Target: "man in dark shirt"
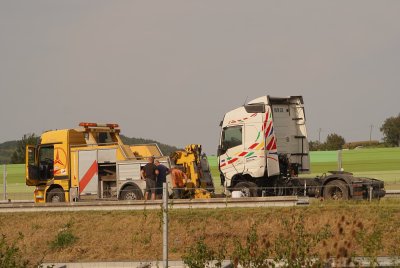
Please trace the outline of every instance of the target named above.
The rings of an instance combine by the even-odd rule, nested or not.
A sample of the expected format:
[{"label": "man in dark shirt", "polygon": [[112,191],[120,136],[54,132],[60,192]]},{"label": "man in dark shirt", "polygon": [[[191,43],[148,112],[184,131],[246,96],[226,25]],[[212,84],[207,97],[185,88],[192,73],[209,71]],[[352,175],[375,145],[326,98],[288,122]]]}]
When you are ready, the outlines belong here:
[{"label": "man in dark shirt", "polygon": [[158,172],[157,181],[156,180],[156,185],[157,191],[156,189],[156,194],[158,198],[160,197],[162,198],[163,191],[162,190],[164,181],[165,183],[167,174],[169,174],[169,169],[165,166],[158,161],[160,160],[155,160],[155,164],[157,168]]},{"label": "man in dark shirt", "polygon": [[151,193],[151,200],[155,200],[156,183],[156,179],[158,174],[158,171],[156,166],[154,163],[154,157],[149,157],[148,162],[143,168],[141,171],[142,180],[143,178],[146,182],[146,185],[145,200],[148,200],[148,194]]}]

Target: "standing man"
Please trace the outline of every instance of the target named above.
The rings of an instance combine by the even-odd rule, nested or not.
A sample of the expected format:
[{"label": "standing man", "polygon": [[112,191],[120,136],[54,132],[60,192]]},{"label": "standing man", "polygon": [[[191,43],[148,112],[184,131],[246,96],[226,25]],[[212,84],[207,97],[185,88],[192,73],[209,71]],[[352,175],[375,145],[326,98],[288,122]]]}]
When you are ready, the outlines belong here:
[{"label": "standing man", "polygon": [[155,200],[156,182],[156,178],[158,174],[158,171],[156,166],[154,163],[154,158],[153,156],[148,158],[148,162],[141,171],[141,175],[144,180],[146,181],[146,185],[145,200],[148,200],[148,194],[151,193],[151,200]]},{"label": "standing man", "polygon": [[175,167],[171,169],[171,174],[174,197],[174,199],[179,199],[183,197],[184,190],[185,184],[187,181],[187,177],[185,173],[181,170]]},{"label": "standing man", "polygon": [[160,160],[155,160],[155,164],[157,168],[158,174],[156,182],[156,192],[157,198],[162,198],[163,190],[163,183],[166,182],[166,177],[168,173],[169,175],[170,170],[165,166],[158,161]]}]

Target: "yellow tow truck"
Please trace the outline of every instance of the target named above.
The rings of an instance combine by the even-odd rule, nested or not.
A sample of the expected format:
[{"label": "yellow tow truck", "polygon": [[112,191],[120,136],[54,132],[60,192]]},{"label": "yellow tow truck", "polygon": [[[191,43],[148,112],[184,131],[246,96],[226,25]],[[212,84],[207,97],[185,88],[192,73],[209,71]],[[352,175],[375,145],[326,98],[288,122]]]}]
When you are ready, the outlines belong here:
[{"label": "yellow tow truck", "polygon": [[[79,124],[80,128],[47,131],[43,133],[37,146],[26,146],[26,185],[35,186],[34,199],[35,203],[54,202],[70,202],[82,200],[139,200],[144,198],[145,181],[141,179],[140,171],[147,162],[147,157],[153,156],[166,166],[171,168],[171,158],[163,155],[157,144],[131,145],[125,145],[119,136],[120,130],[118,124],[104,124],[83,122]],[[201,157],[201,146],[188,146],[184,153],[179,151],[175,152],[173,160],[175,165],[183,167],[189,178],[188,182],[195,182],[191,187],[199,187],[213,184],[206,159]],[[198,198],[205,198],[209,196],[197,194]],[[199,174],[204,173],[205,177]]]},{"label": "yellow tow truck", "polygon": [[140,170],[147,162],[146,157],[149,152],[165,165],[170,167],[169,158],[163,155],[156,144],[128,146],[123,143],[119,135],[121,129],[115,124],[79,123],[80,128],[48,131],[41,135],[40,143],[36,146],[27,146],[26,153],[26,185],[31,186],[36,186],[34,193],[34,199],[35,203],[50,202],[68,202],[89,199],[124,199],[129,200],[142,199],[145,182],[141,179]]}]

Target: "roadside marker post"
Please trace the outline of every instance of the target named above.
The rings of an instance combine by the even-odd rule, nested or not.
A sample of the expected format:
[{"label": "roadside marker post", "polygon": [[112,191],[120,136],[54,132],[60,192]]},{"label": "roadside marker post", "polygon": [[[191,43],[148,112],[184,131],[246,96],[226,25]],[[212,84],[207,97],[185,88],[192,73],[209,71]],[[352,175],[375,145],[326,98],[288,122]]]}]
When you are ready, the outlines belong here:
[{"label": "roadside marker post", "polygon": [[168,267],[168,194],[167,183],[164,182],[163,185],[163,267],[166,268]]},{"label": "roadside marker post", "polygon": [[3,197],[4,200],[7,200],[7,179],[6,181],[7,175],[7,168],[5,163],[3,166],[4,167],[3,170]]},{"label": "roadside marker post", "polygon": [[338,150],[338,171],[342,171],[342,150]]}]

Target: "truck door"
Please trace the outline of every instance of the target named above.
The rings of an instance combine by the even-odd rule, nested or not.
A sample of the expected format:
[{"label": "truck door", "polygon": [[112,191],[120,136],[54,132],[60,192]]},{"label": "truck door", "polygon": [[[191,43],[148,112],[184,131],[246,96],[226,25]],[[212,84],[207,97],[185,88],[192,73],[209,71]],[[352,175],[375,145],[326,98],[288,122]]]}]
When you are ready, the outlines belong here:
[{"label": "truck door", "polygon": [[243,157],[238,157],[238,154],[243,151],[244,146],[243,141],[244,133],[244,129],[242,125],[224,127],[221,136],[221,147],[222,151],[219,157],[219,161],[220,169],[227,179],[231,179],[235,174],[239,174],[243,173],[244,167]]},{"label": "truck door", "polygon": [[26,185],[31,186],[36,186],[39,180],[39,168],[36,159],[36,147],[31,145],[27,145],[26,148],[26,176]]}]

